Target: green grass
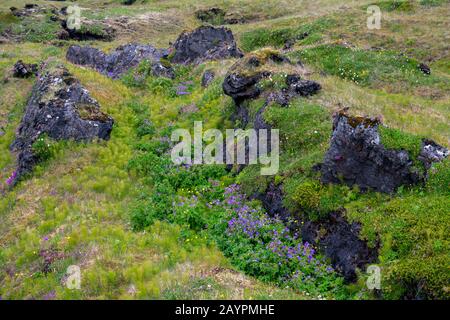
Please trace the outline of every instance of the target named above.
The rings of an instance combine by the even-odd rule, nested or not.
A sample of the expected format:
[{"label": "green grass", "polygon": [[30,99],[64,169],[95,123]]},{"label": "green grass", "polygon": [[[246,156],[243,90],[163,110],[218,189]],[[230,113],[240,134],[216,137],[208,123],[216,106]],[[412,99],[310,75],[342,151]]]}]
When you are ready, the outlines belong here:
[{"label": "green grass", "polygon": [[379,6],[382,11],[393,12],[391,11],[402,12],[410,12],[414,11],[414,2],[410,0],[390,0],[388,1],[383,1],[375,3],[378,7]]},{"label": "green grass", "polygon": [[356,83],[363,86],[379,87],[386,83],[396,82],[400,82],[401,86],[409,88],[421,85],[424,86],[436,86],[443,89],[449,86],[448,79],[432,75],[429,76],[422,73],[418,68],[419,62],[413,59],[392,51],[370,51],[359,49],[353,49],[338,45],[321,45],[310,49],[306,49],[296,52],[293,56],[297,57],[306,63],[316,66],[325,72]]},{"label": "green grass", "polygon": [[264,47],[271,46],[277,48],[283,47],[287,41],[300,42],[303,44],[308,44],[316,42],[320,39],[320,33],[333,25],[334,21],[333,19],[318,19],[311,23],[305,23],[295,27],[273,28],[260,28],[241,33],[239,40],[240,46],[244,51],[249,52]]},{"label": "green grass", "polygon": [[[169,149],[166,139],[174,128],[192,129],[193,121],[203,119],[205,128],[232,129],[230,117],[234,110],[233,101],[222,93],[223,78],[235,60],[209,62],[195,66],[176,68],[176,78],[172,80],[153,77],[148,64],[143,63],[119,80],[111,80],[92,70],[68,64],[64,57],[69,42],[47,42],[55,37],[54,25],[44,17],[38,20],[26,19],[22,24],[7,11],[9,6],[23,7],[25,0],[13,0],[8,5],[0,4],[0,31],[12,26],[16,35],[27,35],[21,43],[2,44],[0,48],[0,128],[4,133],[0,140],[0,296],[4,299],[195,299],[302,299],[314,297],[325,289],[327,298],[373,298],[364,285],[365,275],[361,271],[358,283],[345,287],[332,277],[287,287],[279,276],[298,266],[286,264],[281,270],[273,266],[273,255],[264,266],[247,258],[268,254],[265,247],[256,245],[239,233],[224,238],[222,219],[234,213],[219,209],[211,211],[206,204],[221,197],[226,186],[238,182],[245,193],[263,192],[270,182],[281,185],[285,194],[284,205],[298,214],[314,220],[336,209],[344,210],[347,219],[361,223],[361,236],[372,246],[380,243],[378,264],[382,270],[382,298],[396,299],[420,286],[417,297],[448,299],[448,275],[450,168],[448,160],[433,166],[426,185],[400,189],[391,196],[338,185],[323,186],[313,166],[323,160],[332,130],[332,111],[350,105],[352,114],[382,115],[388,127],[380,127],[382,143],[392,149],[405,149],[415,158],[422,137],[430,137],[448,146],[449,65],[442,39],[446,31],[444,17],[449,8],[446,1],[419,1],[420,6],[412,2],[382,1],[382,10],[388,19],[382,33],[368,32],[364,29],[366,15],[361,13],[361,6],[371,3],[334,0],[313,2],[285,0],[279,3],[233,1],[225,3],[209,0],[204,6],[219,5],[249,20],[246,24],[230,26],[245,52],[265,47],[281,48],[286,41],[306,32],[309,36],[295,42],[291,58],[300,58],[306,66],[304,78],[313,78],[324,88],[314,97],[294,99],[288,108],[271,104],[264,113],[265,120],[280,131],[281,145],[280,170],[275,177],[260,177],[258,166],[249,166],[238,174],[224,172],[223,168],[198,167],[187,171],[176,171],[163,153]],[[6,190],[3,183],[13,171],[14,158],[9,151],[34,79],[14,79],[9,72],[16,60],[38,63],[49,58],[64,63],[99,102],[102,109],[116,120],[110,141],[78,144],[69,143],[53,152],[42,145],[42,153],[52,155],[12,190]],[[137,2],[131,6],[123,6],[116,1],[100,9],[94,0],[79,0],[84,16],[101,20],[107,17],[148,15],[135,33],[121,34],[112,43],[92,42],[88,44],[107,50],[131,40],[166,46],[183,29],[198,26],[193,13],[198,5],[192,1]],[[80,265],[82,272],[82,290],[68,290],[61,283],[70,264]],[[261,85],[265,90],[282,89],[286,65],[276,65],[273,81],[263,81]],[[205,69],[215,70],[216,78],[208,88],[200,87],[201,76]],[[422,75],[416,64],[432,57],[432,76]],[[188,81],[189,95],[176,95],[177,86]],[[248,104],[252,117],[264,101],[258,99]],[[51,263],[45,263],[43,250],[56,255]],[[195,103],[197,111],[183,114],[182,108]],[[196,206],[189,206],[194,195],[201,199]],[[173,209],[171,203],[184,201],[184,205]],[[339,8],[344,5],[349,7],[344,15]],[[260,208],[260,203],[251,202],[251,207]],[[398,53],[407,51],[410,59]],[[370,50],[377,46],[388,50]]]}]

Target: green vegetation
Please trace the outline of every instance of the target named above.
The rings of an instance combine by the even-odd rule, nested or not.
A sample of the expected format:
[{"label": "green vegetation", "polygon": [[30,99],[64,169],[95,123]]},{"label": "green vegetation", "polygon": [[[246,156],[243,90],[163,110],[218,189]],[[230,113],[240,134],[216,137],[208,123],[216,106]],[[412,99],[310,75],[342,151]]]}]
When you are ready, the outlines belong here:
[{"label": "green vegetation", "polygon": [[[262,47],[271,46],[276,48],[280,48],[284,46],[286,42],[291,41],[295,42],[300,41],[305,44],[313,43],[319,39],[321,32],[333,25],[334,20],[330,19],[318,19],[311,23],[306,23],[297,27],[290,27],[274,29],[272,28],[260,28],[242,33],[240,37],[240,46],[244,51],[249,52]],[[312,39],[308,38],[312,37]]]},{"label": "green vegetation", "polygon": [[383,83],[400,82],[402,86],[414,87],[419,85],[430,86],[438,84],[447,87],[449,86],[448,79],[440,79],[436,76],[423,74],[418,68],[419,62],[398,53],[383,50],[379,51],[370,51],[359,49],[354,49],[338,45],[322,45],[309,49],[301,50],[293,55],[299,58],[306,63],[311,64],[328,73],[364,86],[381,87]]},{"label": "green vegetation", "polygon": [[[449,299],[449,254],[450,160],[433,165],[426,184],[401,188],[391,196],[369,191],[362,194],[356,186],[322,185],[315,165],[323,161],[332,130],[332,112],[348,106],[352,115],[381,115],[386,125],[379,128],[382,143],[389,148],[406,150],[415,161],[423,136],[449,147],[449,64],[444,38],[447,31],[445,18],[450,8],[448,1],[435,0],[407,1],[370,1],[320,0],[312,2],[285,0],[275,3],[259,0],[223,3],[211,0],[207,3],[246,18],[246,23],[229,26],[247,56],[239,63],[234,59],[208,62],[193,66],[175,66],[175,79],[152,76],[150,63],[145,61],[118,80],[112,80],[90,69],[73,65],[64,60],[69,41],[55,41],[58,24],[45,15],[20,19],[9,13],[9,5],[0,4],[0,30],[14,37],[0,46],[0,295],[4,299],[303,299],[315,298],[342,299],[370,299],[375,297],[365,286],[365,270],[358,270],[358,283],[346,285],[323,255],[311,246],[305,249],[299,236],[286,231],[283,223],[266,215],[259,201],[244,199],[243,194],[263,193],[271,182],[283,189],[285,207],[295,212],[293,219],[318,219],[338,209],[348,221],[361,224],[360,237],[379,252],[378,263],[382,271],[382,299],[429,298]],[[265,121],[280,131],[280,169],[276,176],[261,176],[259,165],[229,171],[223,166],[176,166],[170,159],[170,134],[176,128],[192,129],[194,121],[204,121],[204,128],[226,129],[235,126],[230,120],[235,108],[231,99],[223,94],[222,82],[231,65],[239,68],[252,55],[261,58],[273,76],[258,83],[263,90],[279,90],[285,86],[285,75],[301,70],[303,78],[317,80],[323,87],[318,95],[293,99],[286,108],[271,102],[263,114]],[[18,59],[38,64],[49,58],[53,62],[63,63],[99,103],[103,112],[115,119],[111,140],[88,143],[55,142],[43,134],[32,148],[44,162],[14,188],[9,190],[4,183],[14,170],[14,155],[9,150],[35,79],[18,79],[11,76],[11,68]],[[122,6],[119,0],[106,4],[100,10],[95,0],[78,0],[85,17],[103,21],[126,15],[135,29],[120,30],[113,42],[93,41],[85,43],[106,51],[131,41],[166,47],[182,30],[197,27],[194,1],[137,1],[131,6]],[[379,3],[386,18],[386,26],[379,32],[369,32],[363,27],[366,17],[361,7]],[[69,290],[63,285],[68,265],[80,265],[82,273],[81,290]],[[293,41],[292,51],[286,54],[294,61],[301,60],[306,67],[272,62],[269,58],[289,40]],[[217,73],[214,80],[206,89],[200,85],[202,74],[207,68]],[[306,252],[301,261],[290,258],[291,251],[277,251],[284,247],[292,250],[298,246]],[[248,103],[251,118],[265,102],[264,97]],[[80,106],[80,114],[86,118],[100,116],[85,106]],[[417,68],[420,61],[431,65],[431,75],[425,75]],[[310,254],[319,265],[316,269],[308,262]],[[14,5],[20,9],[26,1],[14,0]],[[275,243],[275,232],[286,236]],[[258,226],[248,232],[247,221]],[[55,1],[56,8],[65,5]]]},{"label": "green vegetation", "polygon": [[414,11],[414,5],[413,1],[409,0],[390,0],[388,1],[384,1],[376,3],[376,5],[378,5],[382,11],[389,11],[387,12],[395,11],[406,12],[410,12]]}]

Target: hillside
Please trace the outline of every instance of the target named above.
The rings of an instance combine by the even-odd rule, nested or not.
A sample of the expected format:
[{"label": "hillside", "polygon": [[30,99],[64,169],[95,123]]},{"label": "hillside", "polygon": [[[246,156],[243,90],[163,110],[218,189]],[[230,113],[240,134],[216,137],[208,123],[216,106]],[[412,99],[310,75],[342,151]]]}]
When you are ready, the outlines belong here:
[{"label": "hillside", "polygon": [[[116,0],[40,1],[9,0],[0,2],[0,299],[450,299],[450,161],[447,154],[450,143],[450,2],[446,0],[372,1],[329,0],[229,1]],[[237,165],[173,163],[171,135],[179,129],[194,133],[194,123],[201,121],[204,129],[279,129],[279,166],[273,174],[261,175],[262,163]],[[367,29],[367,6],[375,3],[382,12],[381,29]],[[381,288],[372,291],[366,284],[369,264],[381,268]],[[78,266],[82,276],[79,289],[68,288],[68,266]],[[73,4],[80,8],[80,28],[68,28]]]}]

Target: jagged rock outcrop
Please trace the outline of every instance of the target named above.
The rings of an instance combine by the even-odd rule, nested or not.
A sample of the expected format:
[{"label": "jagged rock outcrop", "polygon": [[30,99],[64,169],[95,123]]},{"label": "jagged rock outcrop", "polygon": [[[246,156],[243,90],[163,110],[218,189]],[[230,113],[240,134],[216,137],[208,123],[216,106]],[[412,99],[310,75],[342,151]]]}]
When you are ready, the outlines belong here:
[{"label": "jagged rock outcrop", "polygon": [[[379,121],[375,119],[349,116],[344,112],[340,112],[334,116],[333,132],[329,148],[321,165],[322,183],[344,183],[350,186],[358,185],[361,190],[372,189],[379,192],[392,193],[400,186],[417,184],[423,180],[424,176],[414,168],[413,161],[406,150],[391,150],[384,147],[381,142],[378,130]],[[429,164],[435,160],[440,159],[447,153],[433,144],[426,142],[422,149],[422,157]]]},{"label": "jagged rock outcrop", "polygon": [[242,52],[238,49],[233,35],[231,30],[223,27],[217,28],[209,26],[202,26],[191,32],[185,32],[180,35],[173,45],[171,57],[171,62],[183,64],[196,63],[200,63],[207,60],[216,60],[243,56]]},{"label": "jagged rock outcrop", "polygon": [[13,71],[13,75],[14,77],[23,78],[27,78],[33,76],[37,74],[38,68],[37,64],[27,64],[22,61],[23,60],[19,60],[14,64]]},{"label": "jagged rock outcrop", "polygon": [[378,248],[369,248],[366,242],[360,239],[359,235],[361,227],[358,223],[350,223],[344,218],[340,212],[331,212],[328,216],[317,221],[306,221],[301,228],[302,240],[317,245],[320,249],[329,259],[335,270],[339,271],[347,282],[353,282],[357,280],[356,269],[364,271],[367,265],[376,261],[378,256]]},{"label": "jagged rock outcrop", "polygon": [[132,44],[128,44],[119,47],[108,55],[98,49],[90,47],[70,46],[65,57],[72,63],[93,68],[101,73],[113,78],[117,78],[132,68],[137,66],[142,60],[149,60],[152,65],[152,71],[154,75],[174,78],[174,73],[172,68],[161,63],[162,58],[167,57],[168,51],[164,49],[158,49],[150,45]]},{"label": "jagged rock outcrop", "polygon": [[90,96],[88,91],[62,66],[56,66],[40,74],[28,101],[25,112],[17,131],[16,138],[10,149],[18,154],[18,165],[15,176],[15,181],[32,170],[33,166],[40,160],[33,151],[33,143],[43,134],[54,140],[92,141],[97,138],[105,140],[109,139],[113,124],[113,119],[101,111],[98,102]]}]

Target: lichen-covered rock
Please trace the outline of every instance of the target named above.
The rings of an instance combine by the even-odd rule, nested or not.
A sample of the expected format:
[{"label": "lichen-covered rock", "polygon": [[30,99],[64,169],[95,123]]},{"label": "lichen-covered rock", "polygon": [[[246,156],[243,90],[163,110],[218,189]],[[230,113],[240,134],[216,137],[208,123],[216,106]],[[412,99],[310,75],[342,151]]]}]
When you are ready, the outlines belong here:
[{"label": "lichen-covered rock", "polygon": [[334,268],[343,275],[346,282],[354,282],[357,278],[356,269],[365,271],[365,266],[376,261],[378,254],[377,248],[369,248],[366,242],[360,239],[359,235],[361,227],[359,224],[347,222],[340,212],[331,212],[328,216],[317,221],[306,221],[301,228],[302,240],[317,245],[330,261]]},{"label": "lichen-covered rock", "polygon": [[173,46],[173,51],[171,61],[175,63],[187,64],[192,63],[200,63],[207,60],[216,60],[234,57],[242,57],[242,53],[237,47],[234,37],[231,30],[222,27],[220,28],[216,28],[208,26],[202,26],[191,32],[185,32],[180,35]]},{"label": "lichen-covered rock", "polygon": [[393,193],[400,185],[411,185],[419,183],[423,178],[421,174],[414,169],[413,162],[406,150],[391,150],[386,148],[381,144],[378,129],[379,121],[375,119],[349,116],[343,112],[339,112],[334,119],[333,132],[330,145],[321,168],[322,178],[322,183],[344,183],[350,186],[357,185],[363,190],[372,189],[380,192]]},{"label": "lichen-covered rock", "polygon": [[161,75],[171,78],[175,77],[173,71],[170,67],[161,64],[161,58],[166,57],[168,53],[165,49],[158,49],[150,45],[132,44],[128,44],[119,47],[108,55],[98,49],[90,47],[70,46],[65,57],[72,63],[90,67],[112,78],[117,78],[132,68],[137,66],[142,60],[149,60],[152,65],[152,72],[156,75]]},{"label": "lichen-covered rock", "polygon": [[201,83],[202,87],[207,87],[213,81],[215,77],[215,73],[211,70],[207,70],[203,73]]},{"label": "lichen-covered rock", "polygon": [[424,165],[426,169],[429,169],[434,162],[439,162],[443,160],[448,157],[449,153],[448,149],[440,145],[429,139],[422,140],[421,150],[418,158]]},{"label": "lichen-covered rock", "polygon": [[17,131],[16,138],[11,147],[12,151],[18,153],[18,167],[16,173],[16,180],[25,174],[31,171],[33,167],[39,160],[33,152],[33,144],[43,133],[53,140],[62,140],[89,141],[96,139],[109,139],[113,124],[113,119],[101,111],[98,102],[90,96],[88,91],[62,66],[56,66],[47,71],[40,74],[36,83],[33,88],[31,96],[28,101],[25,112]]},{"label": "lichen-covered rock", "polygon": [[19,60],[14,64],[13,71],[13,75],[14,77],[23,78],[28,78],[28,77],[36,75],[38,68],[37,64],[27,64],[22,61],[23,60]]}]

